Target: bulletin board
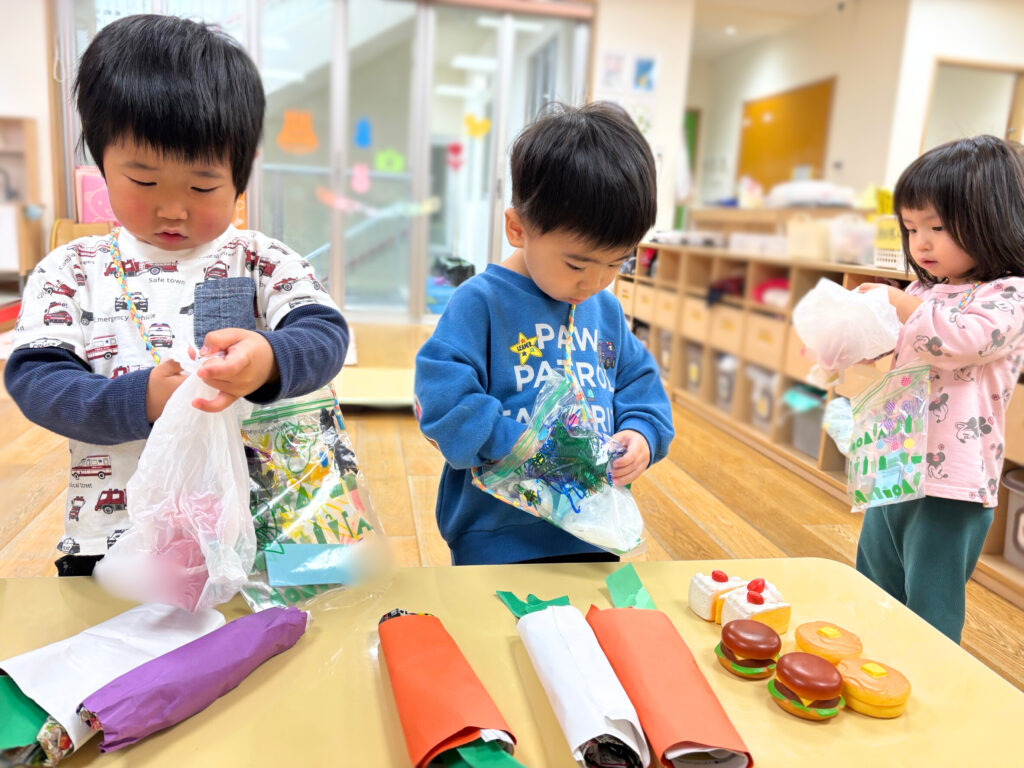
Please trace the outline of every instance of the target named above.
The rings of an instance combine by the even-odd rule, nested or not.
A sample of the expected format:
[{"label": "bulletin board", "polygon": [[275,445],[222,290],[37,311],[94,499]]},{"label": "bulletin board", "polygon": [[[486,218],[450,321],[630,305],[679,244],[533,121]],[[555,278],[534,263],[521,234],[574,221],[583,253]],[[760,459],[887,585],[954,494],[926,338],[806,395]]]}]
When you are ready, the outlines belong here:
[{"label": "bulletin board", "polygon": [[767,193],[774,185],[794,178],[794,170],[808,178],[823,178],[835,78],[830,79],[744,103],[740,129],[740,145],[738,154],[737,177],[747,176],[757,181]]}]

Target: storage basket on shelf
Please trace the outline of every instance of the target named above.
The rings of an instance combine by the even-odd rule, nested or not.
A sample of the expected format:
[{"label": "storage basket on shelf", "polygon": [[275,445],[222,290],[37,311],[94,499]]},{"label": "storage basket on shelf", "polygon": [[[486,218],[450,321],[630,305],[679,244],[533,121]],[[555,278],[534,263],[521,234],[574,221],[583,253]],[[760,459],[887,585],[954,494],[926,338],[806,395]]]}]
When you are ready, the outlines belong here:
[{"label": "storage basket on shelf", "polygon": [[908,269],[907,261],[902,249],[902,237],[898,222],[895,215],[881,215],[876,220],[876,231],[874,251],[874,267],[882,269],[889,269],[905,273]]}]

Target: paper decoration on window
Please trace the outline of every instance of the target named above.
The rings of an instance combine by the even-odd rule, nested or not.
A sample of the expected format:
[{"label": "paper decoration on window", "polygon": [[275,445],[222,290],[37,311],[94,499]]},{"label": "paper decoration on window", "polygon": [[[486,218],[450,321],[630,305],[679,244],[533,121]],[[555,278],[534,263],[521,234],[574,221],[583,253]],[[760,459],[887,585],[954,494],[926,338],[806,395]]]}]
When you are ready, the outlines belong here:
[{"label": "paper decoration on window", "polygon": [[464,162],[463,147],[461,143],[457,142],[453,142],[447,145],[446,163],[451,170],[456,172],[460,169]]},{"label": "paper decoration on window", "polygon": [[355,129],[354,143],[357,148],[369,148],[372,144],[372,128],[370,120],[364,116],[359,118],[356,124]]},{"label": "paper decoration on window", "polygon": [[389,148],[376,153],[375,158],[375,169],[382,172],[393,173],[402,173],[405,169],[405,159],[402,154],[393,149]]},{"label": "paper decoration on window", "polygon": [[360,194],[365,194],[371,189],[371,180],[369,167],[363,163],[353,165],[350,178],[350,186],[353,192]]},{"label": "paper decoration on window", "polygon": [[377,208],[365,204],[359,201],[335,194],[330,190],[324,187],[318,187],[316,191],[317,198],[324,204],[334,209],[349,213],[361,213],[373,218],[386,218],[409,217],[432,214],[441,209],[441,201],[439,197],[434,196],[418,202],[398,202],[384,208]]},{"label": "paper decoration on window", "polygon": [[75,169],[76,208],[77,221],[80,223],[117,222],[110,204],[108,191],[103,176],[97,167],[91,166],[80,166]]},{"label": "paper decoration on window", "polygon": [[277,144],[284,151],[293,154],[309,154],[318,148],[319,142],[314,130],[312,114],[306,110],[285,110],[283,114],[283,122],[282,127],[277,137]]},{"label": "paper decoration on window", "polygon": [[464,124],[469,135],[474,138],[481,138],[489,132],[491,125],[489,118],[478,118],[472,114],[466,114],[464,117]]},{"label": "paper decoration on window", "polygon": [[246,197],[244,192],[236,199],[234,215],[231,224],[237,229],[243,230],[248,228],[247,212]]}]

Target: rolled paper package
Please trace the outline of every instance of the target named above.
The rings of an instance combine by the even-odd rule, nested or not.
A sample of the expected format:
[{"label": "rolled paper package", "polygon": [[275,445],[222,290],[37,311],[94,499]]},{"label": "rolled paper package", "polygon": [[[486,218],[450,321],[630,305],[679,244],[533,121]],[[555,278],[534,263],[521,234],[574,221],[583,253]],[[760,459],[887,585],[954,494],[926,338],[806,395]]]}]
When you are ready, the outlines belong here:
[{"label": "rolled paper package", "polygon": [[120,676],[84,699],[78,715],[95,730],[103,730],[100,752],[108,752],[133,744],[151,734],[172,726],[199,712],[235,687],[266,660],[292,647],[305,632],[309,615],[296,608],[273,607],[237,619],[191,642],[143,664]]},{"label": "rolled paper package", "polygon": [[390,682],[410,759],[416,768],[422,768],[443,753],[480,739],[482,731],[497,731],[507,738],[506,745],[514,744],[515,739],[500,712],[454,640],[436,616],[395,611],[385,616],[378,625],[381,651],[386,663]]},{"label": "rolled paper package", "polygon": [[557,605],[523,615],[517,625],[517,629],[553,709],[575,759],[580,766],[607,765],[595,753],[610,754],[617,758],[616,766],[650,766],[650,753],[636,711],[598,643],[594,633],[578,609],[572,606]]},{"label": "rolled paper package", "polygon": [[612,667],[633,704],[656,757],[664,765],[673,768],[689,765],[715,765],[730,768],[746,768],[753,765],[751,755],[698,666],[690,650],[666,614],[657,610],[630,608],[614,608],[602,610],[592,606],[586,617]]}]

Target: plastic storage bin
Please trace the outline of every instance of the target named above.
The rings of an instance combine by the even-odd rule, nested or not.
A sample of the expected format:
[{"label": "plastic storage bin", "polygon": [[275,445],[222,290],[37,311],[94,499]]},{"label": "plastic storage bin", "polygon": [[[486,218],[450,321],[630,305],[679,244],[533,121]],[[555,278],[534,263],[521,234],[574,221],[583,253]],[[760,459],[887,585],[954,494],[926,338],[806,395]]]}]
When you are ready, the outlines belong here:
[{"label": "plastic storage bin", "polygon": [[699,394],[701,386],[703,359],[703,349],[700,345],[692,343],[687,343],[685,349],[685,357],[686,365],[685,380],[687,390],[694,394]]},{"label": "plastic storage bin", "polygon": [[670,372],[672,353],[672,331],[665,329],[658,330],[658,355],[657,362],[660,370],[661,376],[667,378]]},{"label": "plastic storage bin", "polygon": [[750,393],[751,401],[750,422],[756,428],[764,432],[770,432],[778,374],[756,366],[749,365],[746,369],[746,374],[751,383]]},{"label": "plastic storage bin", "polygon": [[794,448],[816,460],[819,453],[824,411],[825,394],[819,390],[801,385],[797,385],[787,390],[783,397],[792,421],[792,443]]},{"label": "plastic storage bin", "polygon": [[738,368],[738,360],[735,356],[726,354],[719,354],[716,358],[715,387],[715,403],[721,410],[731,411],[735,384],[735,379]]},{"label": "plastic storage bin", "polygon": [[1006,529],[1005,534],[1003,555],[1005,560],[1020,569],[1024,569],[1024,469],[1019,468],[1007,472],[1002,481],[1009,491]]}]

